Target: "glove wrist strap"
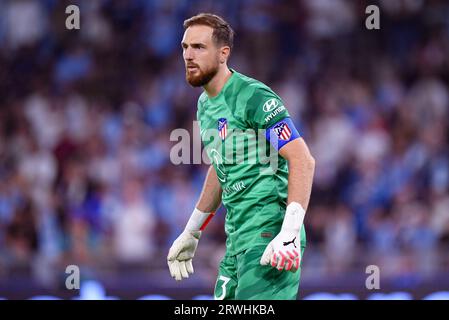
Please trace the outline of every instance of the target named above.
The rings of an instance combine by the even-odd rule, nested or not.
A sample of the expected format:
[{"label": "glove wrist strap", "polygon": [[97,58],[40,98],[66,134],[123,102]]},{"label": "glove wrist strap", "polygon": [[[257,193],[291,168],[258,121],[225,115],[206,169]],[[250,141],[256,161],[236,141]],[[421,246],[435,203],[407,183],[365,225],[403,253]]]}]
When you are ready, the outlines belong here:
[{"label": "glove wrist strap", "polygon": [[300,230],[303,224],[304,219],[305,215],[305,211],[301,205],[297,202],[292,202],[287,206],[285,215],[282,226],[282,230],[289,230],[295,231],[295,232]]},{"label": "glove wrist strap", "polygon": [[202,211],[196,208],[195,208],[185,228],[187,230],[191,232],[198,231],[203,231],[204,229],[212,218],[214,216],[215,212],[209,213],[202,212]]}]

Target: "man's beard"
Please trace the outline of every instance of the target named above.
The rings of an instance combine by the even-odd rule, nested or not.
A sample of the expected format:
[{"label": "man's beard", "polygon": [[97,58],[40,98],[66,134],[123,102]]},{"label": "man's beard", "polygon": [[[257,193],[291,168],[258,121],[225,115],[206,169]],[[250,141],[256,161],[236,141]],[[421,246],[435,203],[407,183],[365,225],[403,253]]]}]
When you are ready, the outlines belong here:
[{"label": "man's beard", "polygon": [[194,87],[198,87],[203,86],[209,83],[217,73],[218,71],[218,63],[217,65],[209,69],[204,71],[204,72],[197,66],[199,75],[194,75],[189,72],[189,70],[186,70],[186,79],[189,84]]}]

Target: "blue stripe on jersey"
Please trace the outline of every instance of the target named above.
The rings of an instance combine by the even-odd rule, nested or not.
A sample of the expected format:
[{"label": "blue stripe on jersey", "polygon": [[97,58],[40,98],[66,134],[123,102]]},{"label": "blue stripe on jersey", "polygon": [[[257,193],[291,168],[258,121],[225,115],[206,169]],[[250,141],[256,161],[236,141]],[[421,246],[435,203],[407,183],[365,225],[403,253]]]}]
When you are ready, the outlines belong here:
[{"label": "blue stripe on jersey", "polygon": [[279,150],[285,145],[291,141],[297,138],[301,137],[301,136],[295,127],[290,117],[286,117],[267,129],[266,134],[266,139],[272,144],[275,149]]}]

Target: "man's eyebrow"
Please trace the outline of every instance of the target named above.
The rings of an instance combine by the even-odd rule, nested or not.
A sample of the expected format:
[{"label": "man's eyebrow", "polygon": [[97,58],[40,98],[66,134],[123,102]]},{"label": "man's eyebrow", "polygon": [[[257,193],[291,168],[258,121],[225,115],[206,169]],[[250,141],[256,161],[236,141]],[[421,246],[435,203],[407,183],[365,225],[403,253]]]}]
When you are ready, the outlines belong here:
[{"label": "man's eyebrow", "polygon": [[[202,46],[206,47],[206,44],[204,43],[199,42],[197,43],[190,43],[190,46],[195,47]],[[186,47],[184,46],[188,46],[188,44],[184,42],[181,42],[181,46]]]}]

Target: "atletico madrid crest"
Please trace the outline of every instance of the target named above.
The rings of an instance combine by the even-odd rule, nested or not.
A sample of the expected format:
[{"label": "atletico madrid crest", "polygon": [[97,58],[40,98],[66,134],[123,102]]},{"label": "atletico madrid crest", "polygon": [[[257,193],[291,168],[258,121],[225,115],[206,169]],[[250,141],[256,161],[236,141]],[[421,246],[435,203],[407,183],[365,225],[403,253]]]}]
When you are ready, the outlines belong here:
[{"label": "atletico madrid crest", "polygon": [[289,127],[287,123],[283,121],[275,126],[273,129],[278,138],[285,141],[289,140],[292,134],[292,130]]},{"label": "atletico madrid crest", "polygon": [[228,128],[227,125],[227,119],[225,118],[220,118],[218,121],[218,129],[220,138],[224,141],[227,135]]}]

